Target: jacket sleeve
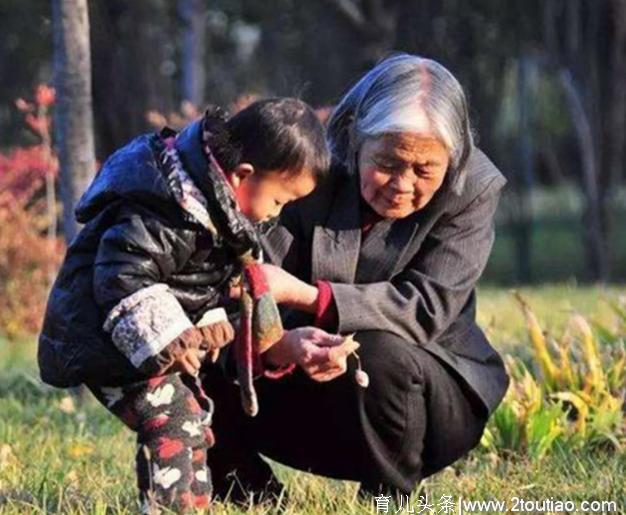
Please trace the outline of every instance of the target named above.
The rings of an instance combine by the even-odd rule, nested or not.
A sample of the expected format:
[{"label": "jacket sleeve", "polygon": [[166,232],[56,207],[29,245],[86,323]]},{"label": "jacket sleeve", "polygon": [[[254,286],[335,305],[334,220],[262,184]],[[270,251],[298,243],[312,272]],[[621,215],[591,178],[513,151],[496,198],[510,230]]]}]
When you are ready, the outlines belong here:
[{"label": "jacket sleeve", "polygon": [[149,216],[132,214],[123,218],[102,234],[94,265],[93,288],[95,299],[106,315],[104,330],[110,332],[114,344],[131,362],[135,367],[140,367],[145,360],[156,355],[185,330],[193,326],[180,304],[167,286],[167,279],[185,264],[194,250],[195,238],[192,231],[177,229],[167,226],[163,220]]},{"label": "jacket sleeve", "polygon": [[403,271],[388,281],[365,284],[349,284],[331,283],[339,318],[339,332],[344,334],[360,330],[385,330],[397,334],[403,338],[423,344],[437,337],[454,321],[467,301],[486,265],[494,239],[494,228],[493,219],[503,182],[495,179],[459,213],[441,219],[432,229],[416,254]]}]

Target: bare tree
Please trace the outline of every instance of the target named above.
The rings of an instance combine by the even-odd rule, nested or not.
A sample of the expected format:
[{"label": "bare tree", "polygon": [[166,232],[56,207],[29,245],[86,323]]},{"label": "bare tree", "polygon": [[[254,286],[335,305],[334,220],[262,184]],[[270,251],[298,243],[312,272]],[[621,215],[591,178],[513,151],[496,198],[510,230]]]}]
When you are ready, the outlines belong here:
[{"label": "bare tree", "polygon": [[87,0],[52,0],[54,43],[54,72],[57,97],[55,128],[56,143],[59,152],[61,185],[61,196],[63,204],[63,227],[66,241],[71,241],[78,229],[77,223],[74,217],[74,206],[92,179],[95,167],[91,86],[91,67],[89,33],[89,22]]}]

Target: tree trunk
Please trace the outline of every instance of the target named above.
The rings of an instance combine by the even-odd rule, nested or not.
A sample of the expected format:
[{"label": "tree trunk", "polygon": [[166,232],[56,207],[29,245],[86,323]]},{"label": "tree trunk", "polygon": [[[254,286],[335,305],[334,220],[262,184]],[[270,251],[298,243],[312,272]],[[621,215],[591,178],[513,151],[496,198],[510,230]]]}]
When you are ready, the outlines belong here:
[{"label": "tree trunk", "polygon": [[78,225],[74,216],[74,206],[92,179],[95,167],[91,86],[91,67],[87,0],[53,0],[54,66],[54,75],[57,98],[55,126],[56,144],[59,152],[61,193],[63,205],[63,228],[66,241],[70,242],[78,230]]},{"label": "tree trunk", "polygon": [[516,246],[518,280],[523,283],[529,283],[532,279],[531,257],[532,253],[532,231],[533,225],[530,193],[534,185],[533,168],[533,148],[531,118],[531,100],[529,79],[531,63],[529,55],[522,55],[518,61],[518,122],[519,126],[518,163],[518,171],[516,183],[516,199],[518,204],[515,242]]},{"label": "tree trunk", "polygon": [[591,277],[595,280],[606,281],[608,274],[608,265],[604,237],[601,200],[598,178],[597,162],[595,151],[593,135],[590,121],[584,109],[581,97],[568,70],[562,69],[559,74],[571,115],[574,128],[581,154],[581,164],[583,184],[583,190],[586,200],[584,223],[584,233],[585,245]]},{"label": "tree trunk", "polygon": [[613,34],[609,57],[609,64],[607,72],[608,78],[608,92],[606,106],[606,116],[605,133],[607,153],[606,161],[608,168],[607,181],[608,179],[607,189],[610,196],[614,190],[613,186],[618,186],[624,177],[626,134],[626,0],[612,0],[610,4],[610,13],[613,26]]},{"label": "tree trunk", "polygon": [[121,146],[139,134],[153,129],[146,119],[146,112],[156,110],[165,115],[179,108],[177,71],[180,67],[175,53],[177,32],[170,21],[171,2],[156,0],[129,1],[125,0],[89,0],[90,16],[93,23],[91,30],[91,46],[93,96],[96,131],[98,138],[97,156],[102,160],[106,158]]},{"label": "tree trunk", "polygon": [[182,99],[191,103],[196,107],[200,107],[205,100],[205,78],[206,24],[206,3],[202,0],[180,0],[178,7],[184,25],[183,34],[182,57]]}]

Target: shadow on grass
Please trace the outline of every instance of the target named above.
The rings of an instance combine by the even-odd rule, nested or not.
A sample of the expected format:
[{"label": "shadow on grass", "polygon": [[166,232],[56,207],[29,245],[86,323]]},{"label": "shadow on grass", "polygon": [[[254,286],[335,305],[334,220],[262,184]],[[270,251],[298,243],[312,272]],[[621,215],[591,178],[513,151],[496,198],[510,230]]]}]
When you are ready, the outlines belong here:
[{"label": "shadow on grass", "polygon": [[47,385],[30,372],[22,370],[16,370],[12,371],[5,371],[0,378],[0,398],[13,398],[23,403],[26,403],[39,400],[43,398],[51,398],[58,399],[68,394],[63,391]]}]

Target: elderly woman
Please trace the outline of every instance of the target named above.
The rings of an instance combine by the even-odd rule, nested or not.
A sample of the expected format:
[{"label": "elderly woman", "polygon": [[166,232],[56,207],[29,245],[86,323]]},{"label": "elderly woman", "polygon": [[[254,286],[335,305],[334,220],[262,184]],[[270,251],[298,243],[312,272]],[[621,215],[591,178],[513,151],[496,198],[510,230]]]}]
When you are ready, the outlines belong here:
[{"label": "elderly woman", "polygon": [[[361,365],[370,378],[366,389],[355,382],[356,359],[349,357],[346,364],[320,359],[280,381],[259,380],[260,414],[249,421],[239,415],[236,389],[215,377],[206,379],[216,399],[216,446],[209,460],[218,497],[234,486],[233,493],[276,488],[278,484],[260,454],[314,474],[361,482],[361,493],[411,492],[421,480],[459,459],[479,442],[487,420],[504,395],[509,382],[501,359],[475,322],[475,286],[487,262],[494,239],[493,217],[505,178],[473,143],[464,91],[451,73],[434,60],[403,54],[386,59],[361,78],[340,101],[329,120],[328,136],[334,162],[330,179],[311,195],[286,208],[280,224],[266,235],[266,253],[277,266],[265,265],[276,301],[289,308],[284,321],[290,327],[310,324],[340,334],[355,333]],[[311,331],[294,332],[265,354],[265,360],[275,366],[306,362],[315,343]],[[237,472],[236,483],[227,473]]]}]

